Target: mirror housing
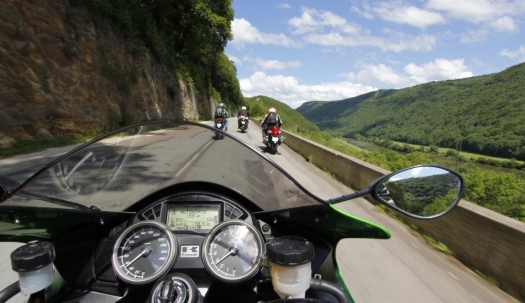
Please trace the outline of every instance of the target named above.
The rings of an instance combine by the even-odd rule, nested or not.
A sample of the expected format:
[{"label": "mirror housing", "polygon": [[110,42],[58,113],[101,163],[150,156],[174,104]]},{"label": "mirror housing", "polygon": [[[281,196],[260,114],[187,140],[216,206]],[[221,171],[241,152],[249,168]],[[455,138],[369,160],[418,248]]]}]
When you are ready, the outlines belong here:
[{"label": "mirror housing", "polygon": [[370,194],[383,205],[398,211],[410,217],[421,219],[433,219],[444,215],[454,208],[459,202],[463,194],[464,188],[464,180],[460,174],[447,168],[435,165],[417,165],[385,176],[376,181],[370,188]]}]

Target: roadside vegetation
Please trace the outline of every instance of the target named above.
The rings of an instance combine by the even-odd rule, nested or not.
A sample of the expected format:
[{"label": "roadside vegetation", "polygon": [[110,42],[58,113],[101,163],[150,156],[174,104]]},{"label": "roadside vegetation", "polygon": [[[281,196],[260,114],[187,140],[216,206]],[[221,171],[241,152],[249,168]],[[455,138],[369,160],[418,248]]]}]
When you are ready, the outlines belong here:
[{"label": "roadside vegetation", "polygon": [[[392,171],[419,164],[438,164],[457,170],[463,175],[466,184],[464,199],[512,218],[525,222],[525,170],[518,169],[523,162],[512,160],[499,160],[503,166],[510,167],[504,171],[480,168],[475,165],[466,165],[475,163],[456,161],[456,156],[465,157],[464,152],[451,154],[448,150],[441,150],[435,146],[425,146],[417,148],[413,146],[404,150],[398,150],[383,148],[373,151],[367,151],[356,147],[344,141],[340,135],[332,131],[320,131],[318,127],[285,104],[269,97],[259,96],[243,99],[249,109],[252,117],[262,119],[267,112],[268,106],[274,106],[283,120],[283,129],[367,162]],[[449,164],[443,163],[443,158],[450,159]],[[312,156],[306,160],[310,162],[316,162]],[[513,163],[508,165],[504,163]]]},{"label": "roadside vegetation", "polygon": [[[83,10],[90,15],[98,29],[102,31],[110,29],[105,25],[108,20],[119,29],[129,45],[130,51],[133,56],[144,60],[155,60],[165,65],[180,78],[187,81],[199,90],[209,92],[210,96],[217,102],[223,102],[231,106],[239,106],[242,100],[242,96],[234,65],[223,52],[227,42],[233,39],[231,28],[234,12],[231,6],[231,0],[168,0],[162,1],[140,0],[71,0],[72,5]],[[129,90],[129,86],[134,84],[137,75],[133,72],[119,71],[109,65],[101,74],[115,81],[119,89],[125,94]],[[174,94],[173,88],[168,88],[169,93]]]},{"label": "roadside vegetation", "polygon": [[451,148],[444,148],[433,145],[429,146],[417,145],[393,141],[385,138],[379,138],[375,137],[371,138],[367,138],[356,134],[356,140],[367,142],[386,148],[400,152],[407,153],[418,151],[439,155],[450,158],[453,162],[475,163],[489,165],[506,168],[524,169],[525,167],[524,161],[519,161],[515,159],[507,159],[498,157],[494,157],[470,153]]}]

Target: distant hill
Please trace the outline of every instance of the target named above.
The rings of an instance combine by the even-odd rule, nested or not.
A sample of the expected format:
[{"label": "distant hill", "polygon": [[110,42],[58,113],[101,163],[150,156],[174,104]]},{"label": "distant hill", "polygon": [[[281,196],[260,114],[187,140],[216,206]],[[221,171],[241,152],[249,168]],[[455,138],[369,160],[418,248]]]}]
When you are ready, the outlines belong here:
[{"label": "distant hill", "polygon": [[525,62],[509,68],[499,73],[464,79],[433,82],[397,90],[381,90],[339,101],[326,102],[314,101],[305,103],[296,110],[323,130],[329,129],[345,137],[354,137],[358,134],[367,137],[381,137],[408,143],[455,148],[460,141],[462,150],[488,155],[525,160]]},{"label": "distant hill", "polygon": [[283,121],[283,129],[298,133],[303,133],[320,132],[318,127],[307,119],[301,114],[284,103],[274,99],[264,96],[254,96],[256,97],[244,98],[245,101],[252,117],[256,117],[263,118],[266,114],[270,106],[274,106]]}]

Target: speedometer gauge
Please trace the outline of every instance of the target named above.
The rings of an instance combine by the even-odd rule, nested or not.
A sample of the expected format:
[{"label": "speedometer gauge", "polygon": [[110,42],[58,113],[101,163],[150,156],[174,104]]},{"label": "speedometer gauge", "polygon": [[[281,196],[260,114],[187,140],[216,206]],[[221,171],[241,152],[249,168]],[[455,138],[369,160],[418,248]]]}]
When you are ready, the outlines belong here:
[{"label": "speedometer gauge", "polygon": [[113,250],[112,263],[114,271],[121,280],[133,284],[145,284],[156,280],[161,277],[170,269],[173,264],[177,254],[177,243],[174,236],[166,226],[156,221],[143,221],[126,229],[117,240]]},{"label": "speedometer gauge", "polygon": [[204,242],[202,253],[203,261],[209,273],[219,280],[227,282],[239,282],[247,280],[257,273],[260,268],[262,263],[262,259],[265,254],[265,247],[263,238],[259,231],[251,225],[241,220],[231,220],[220,223],[211,230]]},{"label": "speedometer gauge", "polygon": [[127,148],[116,146],[96,146],[73,154],[59,162],[50,168],[51,175],[57,186],[67,192],[77,195],[90,195],[104,189],[112,183],[120,172],[127,157]]}]

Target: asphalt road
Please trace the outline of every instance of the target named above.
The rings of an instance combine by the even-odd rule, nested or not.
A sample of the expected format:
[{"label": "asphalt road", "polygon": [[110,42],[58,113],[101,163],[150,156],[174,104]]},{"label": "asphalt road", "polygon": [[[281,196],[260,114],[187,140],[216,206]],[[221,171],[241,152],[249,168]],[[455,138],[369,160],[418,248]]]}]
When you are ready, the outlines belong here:
[{"label": "asphalt road", "polygon": [[[337,205],[344,211],[382,225],[392,233],[391,240],[346,239],[340,242],[336,249],[337,260],[344,279],[356,302],[518,302],[474,273],[454,259],[437,251],[421,238],[387,215],[373,207],[370,203],[363,199],[357,199]],[[285,145],[280,145],[277,155],[265,154],[312,192],[324,199],[331,198],[346,194],[352,191],[336,181],[295,153]],[[29,176],[32,172],[63,152],[57,149],[13,159],[0,160],[0,174],[10,174],[20,181]],[[260,128],[252,123],[246,133],[241,133],[235,129],[236,123],[235,119],[230,119],[229,133],[243,140],[260,151],[265,152]],[[0,245],[0,260],[7,260],[0,263],[0,271],[2,275],[0,282],[0,289],[16,281],[16,275],[10,270],[9,253],[20,244],[4,244]],[[226,165],[231,165],[235,161],[226,157],[228,147],[224,146]],[[11,302],[23,302],[24,297],[18,294]],[[219,144],[212,148],[220,148]],[[180,172],[185,167],[179,167]]]}]

